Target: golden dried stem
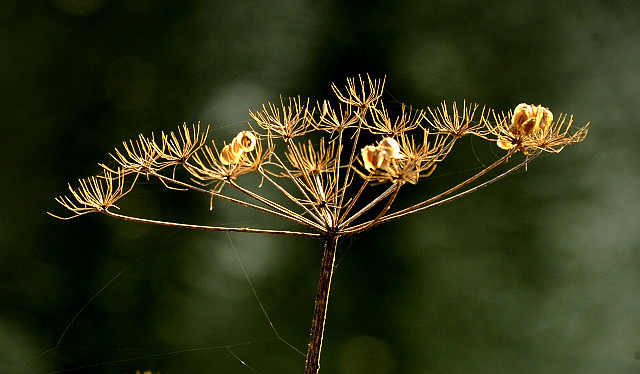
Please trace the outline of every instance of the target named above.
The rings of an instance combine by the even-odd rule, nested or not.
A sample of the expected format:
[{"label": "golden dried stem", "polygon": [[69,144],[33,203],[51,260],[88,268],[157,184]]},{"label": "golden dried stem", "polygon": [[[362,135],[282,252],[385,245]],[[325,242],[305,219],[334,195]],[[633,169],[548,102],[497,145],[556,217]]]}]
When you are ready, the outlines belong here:
[{"label": "golden dried stem", "polygon": [[280,230],[259,229],[253,228],[241,228],[217,226],[199,225],[187,224],[164,221],[140,218],[115,213],[105,209],[101,212],[111,217],[133,222],[157,225],[171,227],[207,231],[213,231],[236,232],[262,234],[293,236],[315,238],[319,238],[323,235],[316,233],[303,232]]}]

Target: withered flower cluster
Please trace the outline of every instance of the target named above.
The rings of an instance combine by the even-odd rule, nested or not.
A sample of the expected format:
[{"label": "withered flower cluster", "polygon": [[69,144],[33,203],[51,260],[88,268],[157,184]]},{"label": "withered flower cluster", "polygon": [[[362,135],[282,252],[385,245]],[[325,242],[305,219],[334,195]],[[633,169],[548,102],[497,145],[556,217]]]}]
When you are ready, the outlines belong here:
[{"label": "withered flower cluster", "polygon": [[494,113],[495,124],[487,123],[488,131],[497,137],[497,143],[500,148],[507,150],[516,149],[526,154],[530,154],[539,150],[556,153],[561,151],[567,145],[581,142],[587,135],[588,125],[578,129],[572,129],[572,116],[565,127],[566,115],[562,116],[555,122],[551,111],[544,107],[521,103],[511,113],[498,115]]},{"label": "withered flower cluster", "polygon": [[[589,124],[574,129],[572,116],[560,115],[556,121],[550,109],[538,105],[520,104],[505,114],[464,102],[462,106],[442,104],[436,108],[414,109],[403,104],[389,110],[382,99],[385,80],[359,76],[347,80],[346,87],[331,86],[338,102],[326,100],[316,103],[296,97],[264,105],[260,111],[249,113],[254,122],[218,150],[215,141],[207,142],[209,128],[201,132],[200,125],[182,126],[176,132],[162,133],[159,138],[140,135],[137,139],[126,142],[111,155],[116,167],[102,165],[103,171],[100,175],[81,180],[79,189],[69,186],[72,195],[59,197],[57,201],[73,213],[67,219],[94,212],[132,221],[219,231],[238,231],[324,238],[325,242],[321,287],[326,287],[326,295],[319,289],[307,361],[307,373],[317,372],[329,283],[322,286],[322,279],[330,278],[337,239],[342,236],[361,232],[376,225],[427,209],[470,193],[523,167],[542,152],[559,152],[563,147],[585,140]],[[295,222],[304,229],[298,231],[269,230],[254,228],[216,227],[154,220],[118,214],[113,211],[114,203],[132,190],[141,175],[147,178],[158,178],[166,187],[202,193],[212,200],[221,199]],[[456,141],[469,135],[494,143],[506,153],[490,165],[448,189],[408,207],[391,209],[402,186],[417,183],[430,175],[452,150]],[[280,194],[280,198],[268,197],[240,183],[241,175],[256,173]],[[508,162],[513,155],[520,152],[523,156],[518,163],[489,178],[489,172]],[[245,199],[230,197],[228,190],[237,190]],[[188,178],[175,171],[179,168],[186,170]]]},{"label": "withered flower cluster", "polygon": [[[538,105],[520,104],[506,114],[484,108],[476,115],[478,105],[464,103],[460,109],[455,102],[450,108],[444,103],[434,109],[416,110],[403,104],[393,115],[381,100],[385,81],[367,76],[348,79],[345,89],[331,86],[338,100],[337,105],[325,100],[315,105],[298,97],[264,105],[261,111],[250,113],[256,124],[252,128],[242,131],[219,151],[214,142],[207,144],[208,127],[202,132],[199,124],[190,127],[185,124],[176,132],[162,133],[159,139],[139,135],[137,139],[126,142],[111,155],[118,168],[102,165],[104,173],[81,181],[79,190],[70,186],[71,197],[61,197],[57,200],[73,213],[70,218],[92,212],[108,212],[109,207],[133,188],[137,176],[156,177],[169,187],[195,190],[216,198],[229,199],[222,192],[225,186],[245,192],[250,201],[232,200],[297,222],[321,234],[343,235],[370,227],[389,215],[389,210],[399,189],[406,183],[414,184],[431,174],[437,165],[444,160],[457,140],[468,135],[492,141],[508,152],[491,169],[508,160],[509,156],[517,152],[525,153],[527,162],[541,152],[559,152],[564,146],[582,141],[586,137],[587,127],[573,128],[571,119],[561,115],[557,121],[549,109]],[[282,192],[282,196],[290,204],[269,200],[238,184],[237,177],[254,171]],[[359,201],[367,185],[389,183],[389,188],[376,198],[373,205]],[[375,204],[382,207],[376,219],[350,226],[365,212],[354,211],[355,206],[373,209]],[[193,177],[187,181],[175,179],[175,167],[183,167]],[[459,193],[471,184],[467,183],[450,191],[446,195]],[[414,210],[410,207],[402,210],[404,216]],[[367,144],[361,139],[376,139],[373,144]],[[286,186],[278,181],[282,178],[290,180]],[[327,134],[318,142],[316,133]],[[125,175],[133,176],[125,187]],[[419,203],[415,210],[425,207]],[[289,208],[291,201],[296,208]]]}]

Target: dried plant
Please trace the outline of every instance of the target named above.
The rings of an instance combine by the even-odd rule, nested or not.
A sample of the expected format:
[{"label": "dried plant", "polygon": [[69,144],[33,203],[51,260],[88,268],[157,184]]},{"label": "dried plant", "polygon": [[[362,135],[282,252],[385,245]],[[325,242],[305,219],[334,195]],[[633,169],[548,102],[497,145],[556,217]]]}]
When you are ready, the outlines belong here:
[{"label": "dried plant", "polygon": [[[588,124],[579,128],[572,127],[572,117],[560,115],[554,123],[550,109],[523,103],[505,114],[484,108],[476,115],[478,105],[463,103],[461,111],[455,102],[450,108],[444,103],[434,109],[415,110],[403,104],[396,115],[385,107],[381,99],[385,80],[359,77],[348,79],[344,89],[331,85],[339,103],[333,104],[326,100],[316,104],[298,97],[280,101],[280,105],[269,104],[251,115],[257,126],[241,132],[219,150],[214,142],[207,144],[208,129],[202,132],[199,125],[181,127],[177,133],[162,134],[160,141],[141,135],[135,140],[123,143],[123,147],[111,155],[117,164],[116,170],[103,165],[103,174],[80,181],[79,189],[71,189],[71,195],[56,200],[72,213],[67,219],[94,212],[130,221],[203,230],[245,232],[320,238],[324,241],[324,251],[308,349],[305,373],[318,373],[323,335],[338,239],[345,236],[360,233],[376,225],[410,215],[459,198],[486,186],[524,167],[543,152],[557,153],[565,146],[580,142],[587,136]],[[159,179],[167,187],[201,193],[212,200],[221,199],[291,221],[301,226],[299,231],[272,230],[255,228],[218,227],[154,220],[114,213],[114,203],[134,188],[139,175]],[[407,207],[395,208],[394,202],[401,188],[427,178],[452,150],[455,142],[468,135],[493,142],[507,153],[477,173],[440,193]],[[280,194],[280,198],[268,198],[241,185],[240,176],[255,172]],[[517,163],[497,170],[519,151],[525,156]],[[191,178],[186,180],[176,178],[176,168],[183,168]],[[222,191],[236,190],[244,199],[232,197]],[[372,198],[368,190],[382,191]],[[329,134],[318,142],[317,135]]]}]

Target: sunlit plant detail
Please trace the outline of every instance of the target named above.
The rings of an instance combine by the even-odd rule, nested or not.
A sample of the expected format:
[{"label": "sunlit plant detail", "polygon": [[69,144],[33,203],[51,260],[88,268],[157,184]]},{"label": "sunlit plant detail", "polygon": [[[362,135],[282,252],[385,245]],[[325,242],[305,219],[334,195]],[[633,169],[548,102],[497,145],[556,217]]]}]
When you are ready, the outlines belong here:
[{"label": "sunlit plant detail", "polygon": [[[103,170],[99,175],[80,180],[78,188],[69,187],[72,195],[56,198],[72,214],[59,218],[68,219],[95,212],[134,222],[213,231],[226,231],[310,237],[324,240],[324,251],[305,367],[306,374],[318,372],[331,281],[339,238],[360,233],[377,225],[423,211],[467,195],[525,167],[543,152],[558,153],[566,146],[584,141],[589,126],[573,127],[573,118],[562,115],[555,117],[549,109],[540,105],[518,104],[514,110],[502,113],[474,104],[442,104],[438,107],[417,110],[403,104],[391,108],[382,101],[385,79],[367,77],[348,78],[346,87],[331,86],[338,102],[326,100],[316,103],[296,97],[264,105],[261,111],[249,113],[255,123],[231,139],[208,140],[209,128],[201,132],[200,125],[182,126],[177,132],[161,133],[160,137],[139,135],[136,139],[126,142],[110,156],[117,167],[100,164]],[[158,179],[168,188],[202,194],[208,201],[223,200],[295,223],[300,227],[294,231],[249,227],[209,226],[136,217],[114,212],[115,202],[134,188],[140,176]],[[456,142],[467,135],[483,140],[499,155],[494,162],[437,194],[421,198],[418,202],[408,206],[396,206],[395,201],[401,189],[410,191],[410,185],[425,181],[453,149]],[[256,173],[262,182],[259,187],[244,185],[242,175]],[[276,194],[260,194],[265,184],[272,186]],[[516,162],[513,156],[519,153],[520,157]]]},{"label": "sunlit plant detail", "polygon": [[225,165],[238,164],[243,154],[251,151],[255,148],[256,140],[255,135],[250,131],[242,131],[234,138],[231,144],[225,145],[220,154],[220,161]]},{"label": "sunlit plant detail", "polygon": [[497,136],[497,145],[501,148],[507,150],[516,149],[525,153],[531,153],[539,150],[556,153],[562,150],[565,146],[582,141],[587,135],[587,126],[571,132],[572,122],[571,116],[565,127],[566,116],[561,115],[559,120],[554,123],[552,113],[548,108],[521,103],[515,109],[512,113],[498,115],[494,113],[495,125],[488,124],[489,132]]}]

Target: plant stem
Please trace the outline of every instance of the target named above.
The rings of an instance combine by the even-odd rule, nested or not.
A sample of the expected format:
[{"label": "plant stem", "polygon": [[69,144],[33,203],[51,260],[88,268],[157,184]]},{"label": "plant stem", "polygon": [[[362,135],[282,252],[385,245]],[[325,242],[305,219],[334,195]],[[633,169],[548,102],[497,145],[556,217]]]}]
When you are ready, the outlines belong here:
[{"label": "plant stem", "polygon": [[338,235],[328,235],[325,239],[325,245],[320,276],[313,317],[305,369],[305,374],[318,374],[320,366],[320,358],[326,317],[331,283],[333,273],[337,247]]},{"label": "plant stem", "polygon": [[103,210],[100,212],[108,216],[121,219],[127,221],[157,225],[178,228],[195,229],[193,230],[213,231],[236,232],[281,235],[288,236],[311,237],[319,238],[322,234],[315,233],[292,231],[249,228],[224,227],[216,226],[196,225],[163,221],[134,217],[120,214],[107,210]]}]

